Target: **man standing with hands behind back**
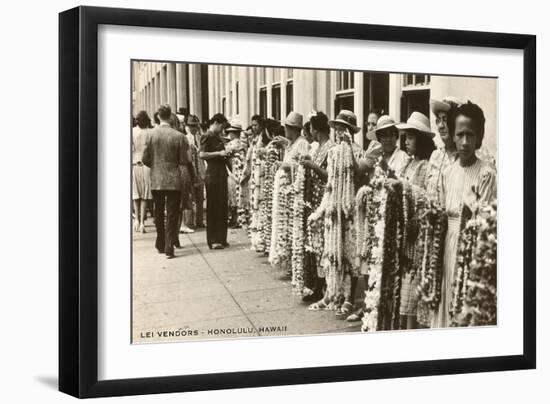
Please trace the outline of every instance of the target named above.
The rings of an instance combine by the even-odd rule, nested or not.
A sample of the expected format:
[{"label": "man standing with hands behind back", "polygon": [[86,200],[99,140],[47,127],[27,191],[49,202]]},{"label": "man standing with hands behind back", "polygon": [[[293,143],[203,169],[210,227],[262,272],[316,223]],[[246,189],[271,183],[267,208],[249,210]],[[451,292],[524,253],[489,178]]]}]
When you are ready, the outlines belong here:
[{"label": "man standing with hands behind back", "polygon": [[181,180],[179,166],[188,165],[188,145],[183,134],[170,126],[170,120],[172,112],[169,104],[159,106],[158,114],[160,123],[152,132],[151,136],[147,139],[143,153],[142,162],[150,168],[152,194],[154,203],[154,217],[157,234],[155,246],[159,253],[165,253],[168,259],[174,258],[174,246],[177,242],[178,232],[178,219],[181,194]]}]

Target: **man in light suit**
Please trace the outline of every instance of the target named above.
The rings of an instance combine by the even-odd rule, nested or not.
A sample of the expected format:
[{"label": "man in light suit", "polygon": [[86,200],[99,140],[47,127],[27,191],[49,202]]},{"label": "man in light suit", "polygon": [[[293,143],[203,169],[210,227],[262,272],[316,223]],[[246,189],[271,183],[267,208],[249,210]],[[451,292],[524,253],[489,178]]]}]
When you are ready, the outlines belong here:
[{"label": "man in light suit", "polygon": [[170,106],[166,104],[161,106],[158,111],[160,123],[152,132],[145,145],[143,153],[142,162],[151,169],[151,186],[154,204],[154,212],[157,235],[155,245],[158,252],[166,254],[167,258],[174,258],[174,247],[178,242],[178,222],[182,183],[179,167],[189,164],[188,157],[188,144],[185,139],[185,135],[169,126],[172,112]]}]

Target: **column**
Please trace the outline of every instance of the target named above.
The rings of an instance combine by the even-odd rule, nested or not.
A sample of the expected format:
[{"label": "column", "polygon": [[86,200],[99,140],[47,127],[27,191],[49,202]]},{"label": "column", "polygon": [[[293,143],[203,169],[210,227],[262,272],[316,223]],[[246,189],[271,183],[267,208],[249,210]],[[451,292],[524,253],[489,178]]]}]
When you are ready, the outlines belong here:
[{"label": "column", "polygon": [[251,117],[249,90],[250,85],[249,68],[240,66],[237,69],[237,74],[239,85],[239,118],[240,122],[244,129],[248,126],[250,117]]},{"label": "column", "polygon": [[159,82],[160,92],[160,104],[164,104],[167,103],[167,70],[166,66],[162,65],[161,64],[160,73],[160,78]]},{"label": "column", "polygon": [[167,101],[171,107],[173,111],[177,111],[178,108],[176,96],[176,65],[173,63],[167,63]]},{"label": "column", "polygon": [[211,116],[215,114],[217,109],[215,106],[215,101],[216,103],[215,96],[215,79],[214,81],[215,73],[215,66],[211,65],[208,65],[208,92],[209,108],[210,114]]},{"label": "column", "polygon": [[286,117],[287,113],[287,105],[286,101],[287,95],[287,87],[288,73],[288,69],[284,68],[282,68],[280,74],[280,84],[281,88],[280,92],[281,96],[281,101],[280,105],[281,117],[283,119]]},{"label": "column", "polygon": [[[364,95],[363,80],[363,72],[354,72],[354,112],[357,118],[357,126],[362,128],[364,119],[363,114]],[[363,136],[361,135],[362,131],[355,135],[355,142],[358,143],[363,148]]]},{"label": "column", "polygon": [[402,74],[389,74],[389,98],[388,113],[394,120],[399,121],[400,117],[401,101],[401,88],[402,84],[403,76]]},{"label": "column", "polygon": [[187,78],[186,73],[185,64],[178,63],[176,66],[176,109],[188,107],[187,92]]},{"label": "column", "polygon": [[272,94],[273,72],[273,68],[266,68],[265,77],[265,81],[267,93],[267,117],[270,118],[273,116],[272,103]]},{"label": "column", "polygon": [[190,113],[196,115],[202,120],[202,109],[201,98],[202,100],[201,91],[201,73],[199,64],[190,64],[189,67],[189,96],[190,100],[189,107]]}]

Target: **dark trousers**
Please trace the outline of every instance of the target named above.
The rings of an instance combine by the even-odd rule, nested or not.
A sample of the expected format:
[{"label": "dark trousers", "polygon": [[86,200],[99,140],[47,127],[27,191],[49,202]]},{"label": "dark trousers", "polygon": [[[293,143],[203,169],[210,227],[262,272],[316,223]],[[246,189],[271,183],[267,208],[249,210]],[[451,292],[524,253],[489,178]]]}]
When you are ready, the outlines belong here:
[{"label": "dark trousers", "polygon": [[178,232],[178,222],[181,193],[179,190],[152,190],[154,205],[154,218],[157,235],[155,246],[159,252],[163,252],[168,255],[174,254],[174,246],[177,242]]},{"label": "dark trousers", "polygon": [[195,202],[195,210],[196,208],[195,217],[195,223],[197,226],[204,225],[203,214],[204,216],[204,184],[201,184],[193,188],[193,194]]},{"label": "dark trousers", "polygon": [[227,244],[228,210],[228,188],[227,177],[221,176],[211,177],[207,176],[205,180],[207,204],[207,222],[206,224],[207,242],[209,246],[215,243],[219,243],[223,245]]}]

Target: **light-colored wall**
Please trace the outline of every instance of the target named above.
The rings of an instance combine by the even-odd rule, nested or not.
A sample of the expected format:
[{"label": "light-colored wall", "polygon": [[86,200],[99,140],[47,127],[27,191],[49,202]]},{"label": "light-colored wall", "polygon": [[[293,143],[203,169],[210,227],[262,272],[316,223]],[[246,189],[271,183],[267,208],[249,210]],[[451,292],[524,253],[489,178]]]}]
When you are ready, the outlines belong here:
[{"label": "light-colored wall", "polygon": [[[497,100],[497,79],[466,77],[436,76],[432,76],[430,98],[442,100],[441,99],[448,95],[453,96],[464,102],[469,100],[474,103],[478,104],[482,109],[486,118],[485,135],[483,144],[493,156],[497,157],[497,115],[498,111]],[[432,128],[435,128],[435,117],[432,112],[430,117]]]}]

